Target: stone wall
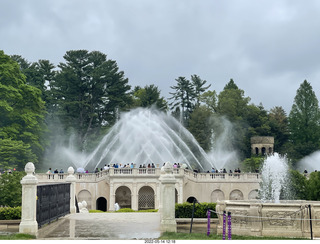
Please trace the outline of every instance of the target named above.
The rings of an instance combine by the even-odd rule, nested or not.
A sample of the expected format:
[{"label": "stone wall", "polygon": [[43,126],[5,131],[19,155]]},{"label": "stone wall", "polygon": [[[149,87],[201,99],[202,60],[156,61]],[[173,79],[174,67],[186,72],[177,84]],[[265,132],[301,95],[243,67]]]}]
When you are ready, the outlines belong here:
[{"label": "stone wall", "polygon": [[320,202],[294,201],[283,201],[279,203],[262,203],[256,200],[254,201],[218,201],[216,210],[219,214],[219,223],[217,231],[221,235],[223,228],[223,217],[222,215],[223,211],[231,212],[232,224],[232,234],[240,235],[257,236],[291,237],[305,237],[307,238],[311,236],[310,229],[309,204],[311,208],[313,237],[320,237]]}]

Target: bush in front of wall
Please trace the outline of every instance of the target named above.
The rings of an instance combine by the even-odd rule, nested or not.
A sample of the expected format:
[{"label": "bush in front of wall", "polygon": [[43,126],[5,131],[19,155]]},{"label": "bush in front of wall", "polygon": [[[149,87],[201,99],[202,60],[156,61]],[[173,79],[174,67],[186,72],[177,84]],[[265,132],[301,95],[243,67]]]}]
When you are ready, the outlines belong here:
[{"label": "bush in front of wall", "polygon": [[[186,202],[184,203],[175,205],[175,218],[190,218],[192,217],[193,203],[190,203]],[[194,214],[194,218],[207,218],[207,210],[209,209],[215,211],[216,205],[216,203],[206,203],[204,202],[200,204],[198,203],[195,204]],[[211,218],[217,218],[217,216],[215,213],[211,212]]]},{"label": "bush in front of wall", "polygon": [[0,208],[0,220],[8,220],[21,219],[21,207],[4,207]]}]

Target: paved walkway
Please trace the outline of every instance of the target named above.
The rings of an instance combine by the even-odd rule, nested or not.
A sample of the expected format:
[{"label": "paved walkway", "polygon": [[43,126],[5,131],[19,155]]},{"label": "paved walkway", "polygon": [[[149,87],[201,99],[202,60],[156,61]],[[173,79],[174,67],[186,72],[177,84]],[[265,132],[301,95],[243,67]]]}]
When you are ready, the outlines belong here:
[{"label": "paved walkway", "polygon": [[139,239],[157,238],[161,236],[160,227],[160,213],[139,213],[104,213],[72,214],[67,216],[60,220],[56,228],[40,239],[61,239],[65,240],[69,239],[73,240],[84,239],[108,239],[112,240]]}]

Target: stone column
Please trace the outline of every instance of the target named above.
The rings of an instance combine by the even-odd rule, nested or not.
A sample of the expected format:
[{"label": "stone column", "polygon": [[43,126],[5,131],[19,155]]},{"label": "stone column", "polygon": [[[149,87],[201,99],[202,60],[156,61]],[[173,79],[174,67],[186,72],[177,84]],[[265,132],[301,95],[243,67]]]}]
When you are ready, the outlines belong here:
[{"label": "stone column", "polygon": [[262,214],[262,204],[260,203],[251,203],[250,206],[250,208],[247,215],[257,217],[252,219],[251,228],[251,235],[254,236],[261,236],[262,234],[262,218],[261,220]]},{"label": "stone column", "polygon": [[161,189],[160,202],[161,200],[160,208],[161,230],[161,232],[169,231],[170,232],[177,232],[177,226],[175,218],[175,184],[176,180],[173,174],[173,167],[171,163],[167,162],[163,168],[162,166],[161,172],[162,170],[161,175],[159,178],[159,180],[161,184]]},{"label": "stone column", "polygon": [[31,234],[37,236],[38,228],[38,224],[36,220],[36,208],[37,190],[37,186],[38,180],[33,174],[35,170],[35,166],[32,162],[28,162],[25,167],[25,172],[28,174],[21,179],[22,189],[22,198],[21,221],[19,227],[19,233]]},{"label": "stone column", "polygon": [[135,181],[132,185],[131,200],[131,208],[134,210],[138,210],[138,197],[137,188],[137,184]]},{"label": "stone column", "polygon": [[109,211],[113,211],[116,209],[114,208],[115,200],[114,185],[114,184],[110,182],[110,194],[109,207]]},{"label": "stone column", "polygon": [[75,198],[76,197],[75,188],[76,177],[74,175],[74,171],[73,167],[69,167],[68,170],[68,174],[69,174],[66,179],[66,182],[71,183],[70,186],[70,213],[72,214],[76,213]]}]

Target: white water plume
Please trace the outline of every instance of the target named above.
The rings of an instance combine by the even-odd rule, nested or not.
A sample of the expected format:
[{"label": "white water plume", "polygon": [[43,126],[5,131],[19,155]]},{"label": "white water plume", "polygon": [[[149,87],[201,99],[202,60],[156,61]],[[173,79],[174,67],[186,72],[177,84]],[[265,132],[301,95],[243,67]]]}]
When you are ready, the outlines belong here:
[{"label": "white water plume", "polygon": [[224,117],[213,117],[213,125],[212,140],[211,138],[212,143],[212,147],[208,155],[213,164],[216,165],[217,169],[219,170],[227,167],[232,170],[238,167],[239,161],[238,154],[236,150],[232,146],[232,141],[235,135],[235,132],[232,123]]},{"label": "white water plume", "polygon": [[297,164],[297,169],[302,173],[305,169],[310,173],[316,170],[319,171],[320,171],[320,151],[317,151],[307,156],[300,160]]},{"label": "white water plume", "polygon": [[122,114],[121,118],[114,126],[108,134],[103,138],[98,146],[91,155],[89,155],[82,167],[91,169],[103,167],[104,164],[135,164],[135,166],[153,164],[162,166],[162,164],[168,161],[172,163],[186,164],[191,169],[197,169],[203,171],[208,170],[213,166],[206,154],[196,141],[190,132],[186,129],[174,118],[162,112],[152,109],[147,109],[139,108],[130,112]]},{"label": "white water plume", "polygon": [[268,155],[263,164],[261,171],[261,176],[262,180],[260,189],[259,193],[262,201],[273,201],[279,204],[281,191],[285,195],[290,193],[286,193],[286,187],[285,187],[288,182],[288,174],[289,170],[288,161],[286,156],[282,156],[277,153],[272,154],[274,155]]}]

